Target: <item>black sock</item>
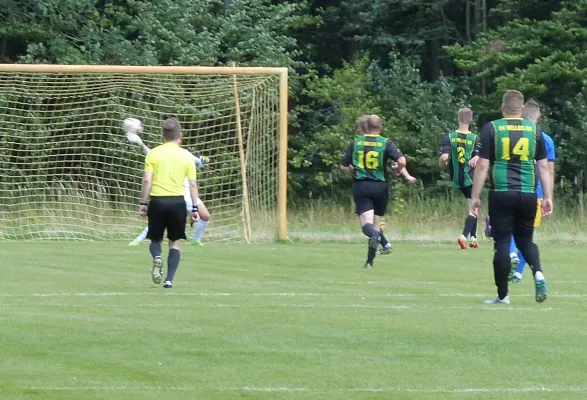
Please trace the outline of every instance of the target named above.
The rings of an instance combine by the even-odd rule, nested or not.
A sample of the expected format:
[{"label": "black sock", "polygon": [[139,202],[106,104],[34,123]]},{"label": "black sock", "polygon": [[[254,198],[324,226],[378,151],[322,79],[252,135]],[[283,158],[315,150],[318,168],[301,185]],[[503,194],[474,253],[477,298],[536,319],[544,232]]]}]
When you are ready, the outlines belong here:
[{"label": "black sock", "polygon": [[160,257],[162,252],[161,246],[161,242],[157,242],[151,241],[149,248],[151,254],[153,258],[158,257]]},{"label": "black sock", "polygon": [[474,219],[473,226],[471,232],[471,236],[476,238],[477,236],[477,219],[475,216]]},{"label": "black sock", "polygon": [[164,279],[167,281],[173,281],[174,277],[175,274],[178,268],[180,260],[180,251],[177,249],[170,249],[168,256],[167,266],[168,264],[167,273],[167,277]]},{"label": "black sock", "polygon": [[380,244],[384,247],[389,243],[383,232],[381,230],[380,235]]},{"label": "black sock", "polygon": [[515,237],[516,245],[518,249],[523,256],[527,263],[531,268],[534,274],[539,271],[542,271],[540,262],[539,251],[538,246],[533,242],[531,238],[523,237]]},{"label": "black sock", "polygon": [[475,230],[476,230],[476,226],[477,218],[471,215],[468,215],[464,225],[463,236],[468,237],[468,235],[472,233],[474,229]]},{"label": "black sock", "polygon": [[494,261],[493,259],[495,285],[497,286],[499,300],[502,300],[508,295],[508,281],[511,265],[509,255],[509,236],[499,241],[496,240],[494,244]]},{"label": "black sock", "polygon": [[373,224],[369,223],[366,224],[362,226],[362,231],[366,236],[370,238],[372,236],[375,231]]}]

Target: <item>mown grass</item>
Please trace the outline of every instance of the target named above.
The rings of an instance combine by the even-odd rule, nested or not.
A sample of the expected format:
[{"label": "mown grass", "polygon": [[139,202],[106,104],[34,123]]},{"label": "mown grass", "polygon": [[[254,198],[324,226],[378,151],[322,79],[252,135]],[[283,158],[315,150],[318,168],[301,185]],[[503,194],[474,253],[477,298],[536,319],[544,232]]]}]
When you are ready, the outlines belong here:
[{"label": "mown grass", "polygon": [[7,280],[0,295],[0,398],[5,399],[331,399],[584,399],[587,395],[585,318],[587,273],[582,262],[585,254],[583,246],[547,244],[540,248],[551,295],[547,302],[539,305],[534,302],[531,278],[511,288],[512,306],[484,306],[483,300],[495,297],[491,266],[492,247],[486,243],[478,250],[460,251],[453,245],[396,243],[393,255],[377,258],[374,270],[364,270],[365,245],[348,243],[244,244],[210,244],[203,248],[184,247],[181,266],[173,289],[167,290],[150,283],[150,260],[146,245],[129,249],[125,243],[4,242],[3,249],[3,272]]}]

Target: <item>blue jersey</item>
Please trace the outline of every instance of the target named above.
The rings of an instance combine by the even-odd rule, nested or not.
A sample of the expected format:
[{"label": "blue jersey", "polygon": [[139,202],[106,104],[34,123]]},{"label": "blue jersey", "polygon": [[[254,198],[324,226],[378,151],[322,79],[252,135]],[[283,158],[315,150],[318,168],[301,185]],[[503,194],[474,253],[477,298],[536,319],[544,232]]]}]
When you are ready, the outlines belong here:
[{"label": "blue jersey", "polygon": [[[543,132],[543,135],[545,143],[547,154],[547,161],[550,162],[554,162],[556,158],[556,155],[555,148],[553,140],[547,133]],[[537,183],[536,190],[537,196],[539,199],[543,198],[543,194],[542,185],[539,180]]]}]

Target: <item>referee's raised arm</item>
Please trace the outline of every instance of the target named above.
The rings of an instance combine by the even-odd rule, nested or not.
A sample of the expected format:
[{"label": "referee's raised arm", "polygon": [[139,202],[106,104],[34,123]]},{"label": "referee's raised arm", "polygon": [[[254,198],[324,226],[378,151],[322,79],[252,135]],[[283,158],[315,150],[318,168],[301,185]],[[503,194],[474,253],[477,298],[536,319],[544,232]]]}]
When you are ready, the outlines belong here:
[{"label": "referee's raised arm", "polygon": [[[156,147],[150,151],[145,160],[139,211],[140,215],[148,217],[148,232],[147,236],[151,241],[149,249],[153,258],[152,277],[154,283],[159,284],[163,279],[163,264],[161,256],[162,249],[161,244],[165,230],[169,241],[169,247],[167,275],[162,286],[172,288],[175,273],[179,265],[180,255],[179,245],[181,239],[186,239],[185,227],[187,215],[186,204],[184,197],[184,183],[187,178],[190,184],[190,192],[194,205],[198,196],[196,180],[196,169],[193,157],[188,151],[180,147],[182,136],[181,126],[178,120],[173,117],[164,121],[162,128],[162,132],[164,144]],[[193,217],[197,218],[197,206],[193,206]]]}]

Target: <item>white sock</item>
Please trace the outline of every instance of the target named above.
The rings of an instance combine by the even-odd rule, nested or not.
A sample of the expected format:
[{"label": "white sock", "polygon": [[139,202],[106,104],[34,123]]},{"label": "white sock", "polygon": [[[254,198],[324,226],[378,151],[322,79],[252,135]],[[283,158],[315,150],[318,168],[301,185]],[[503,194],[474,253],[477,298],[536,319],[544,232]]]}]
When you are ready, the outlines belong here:
[{"label": "white sock", "polygon": [[203,236],[205,230],[208,224],[208,221],[198,220],[194,231],[193,238],[195,242],[200,242]]},{"label": "white sock", "polygon": [[518,257],[517,253],[512,252],[511,254],[510,252],[510,259],[513,259],[518,258]]},{"label": "white sock", "polygon": [[544,280],[544,276],[542,272],[540,271],[539,271],[535,273],[535,279],[538,280]]},{"label": "white sock", "polygon": [[147,226],[135,240],[139,241],[139,242],[143,241],[146,237],[148,232],[148,228]]}]

